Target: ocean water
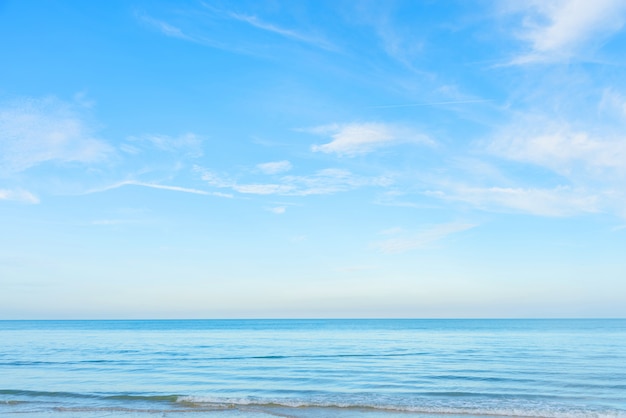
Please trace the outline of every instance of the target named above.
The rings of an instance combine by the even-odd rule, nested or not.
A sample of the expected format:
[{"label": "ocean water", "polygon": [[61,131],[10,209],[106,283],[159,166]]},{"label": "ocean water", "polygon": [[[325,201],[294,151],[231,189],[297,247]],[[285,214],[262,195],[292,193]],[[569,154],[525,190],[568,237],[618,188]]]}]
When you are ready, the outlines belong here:
[{"label": "ocean water", "polygon": [[626,320],[383,320],[194,320],[120,321],[0,321],[0,416],[30,418],[116,417],[296,417],[377,417],[626,417]]}]

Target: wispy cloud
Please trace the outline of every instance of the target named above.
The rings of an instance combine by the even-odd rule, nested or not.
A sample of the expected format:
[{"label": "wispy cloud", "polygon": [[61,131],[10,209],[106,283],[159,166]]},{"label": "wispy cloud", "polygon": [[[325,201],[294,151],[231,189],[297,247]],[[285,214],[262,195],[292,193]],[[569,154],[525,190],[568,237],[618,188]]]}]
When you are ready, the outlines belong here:
[{"label": "wispy cloud", "polygon": [[284,184],[233,184],[232,189],[240,193],[245,194],[268,195],[289,195],[295,193],[296,188],[294,185]]},{"label": "wispy cloud", "polygon": [[165,36],[177,38],[191,41],[195,41],[193,38],[183,32],[182,29],[164,21],[154,18],[142,13],[136,13],[136,17],[140,20],[161,32]]},{"label": "wispy cloud", "polygon": [[255,52],[248,48],[244,49],[228,43],[214,37],[209,36],[201,30],[197,29],[198,25],[197,22],[181,22],[182,24],[178,26],[161,19],[155,18],[143,12],[134,13],[138,21],[168,37],[182,40],[213,48],[216,48],[233,52],[251,54]]},{"label": "wispy cloud", "polygon": [[396,104],[388,105],[383,105],[371,106],[371,108],[378,108],[382,109],[389,108],[398,108],[413,107],[432,106],[436,106],[454,104],[463,104],[482,103],[493,102],[493,99],[470,99],[466,100],[459,100],[441,101],[437,101],[417,103]]},{"label": "wispy cloud", "polygon": [[487,146],[488,151],[498,156],[517,161],[530,163],[545,167],[564,175],[569,175],[582,168],[588,174],[599,174],[608,170],[612,176],[619,172],[626,174],[626,135],[614,136],[604,136],[574,129],[568,122],[554,122],[543,117],[523,117],[520,122],[506,127],[495,134],[494,138]]},{"label": "wispy cloud", "polygon": [[33,194],[27,191],[19,189],[16,190],[0,189],[0,200],[5,200],[16,201],[24,203],[36,204],[40,202],[39,198]]},{"label": "wispy cloud", "polygon": [[322,38],[278,26],[274,24],[266,22],[256,16],[236,13],[229,13],[228,15],[232,18],[238,21],[247,23],[255,28],[272,33],[300,42],[312,45],[323,49],[332,50],[337,49],[331,43]]},{"label": "wispy cloud", "polygon": [[23,99],[1,104],[0,111],[0,174],[8,175],[26,170],[45,162],[65,163],[70,162],[91,163],[105,159],[114,150],[105,141],[95,138],[92,133],[93,129],[78,107],[54,98]]},{"label": "wispy cloud", "polygon": [[415,59],[424,53],[424,47],[427,42],[426,37],[422,35],[415,22],[411,18],[408,22],[397,18],[397,4],[393,2],[371,2],[367,3],[356,3],[352,11],[351,19],[371,28],[377,38],[377,42],[372,44],[371,48],[379,48],[391,58],[409,69],[416,70],[414,63]]},{"label": "wispy cloud", "polygon": [[[115,147],[94,135],[96,122],[92,120],[89,109],[84,103],[84,94],[78,102],[66,102],[53,97],[43,98],[24,98],[0,104],[0,178],[10,178],[13,184],[6,184],[2,200],[8,199],[36,203],[39,199],[33,194],[19,190],[18,175],[22,181],[29,180],[28,189],[39,193],[76,194],[92,191],[94,184],[113,183],[109,176],[112,171],[122,171],[127,179],[145,178],[147,172],[154,172],[158,178],[170,178],[172,174],[184,168],[186,159],[200,157],[202,153],[203,138],[193,133],[186,133],[176,136],[149,134],[128,137],[125,141]],[[118,182],[116,187],[133,184],[140,186],[211,195],[213,192],[135,181]],[[45,176],[32,175],[27,171],[36,167],[46,172]],[[147,157],[137,158],[140,153],[152,153]],[[81,170],[81,175],[76,176],[76,169]]]},{"label": "wispy cloud", "polygon": [[286,160],[282,160],[284,161],[271,162],[259,164],[255,167],[263,173],[268,174],[277,174],[286,172],[292,170],[292,164]]},{"label": "wispy cloud", "polygon": [[[235,12],[201,2],[202,8],[188,8],[185,13],[177,15],[177,24],[170,23],[169,18],[156,18],[144,12],[135,13],[136,18],[141,22],[168,37],[175,38],[215,48],[251,55],[256,55],[266,46],[254,36],[244,39],[238,36],[233,37],[233,33],[255,31],[256,35],[263,33],[279,37],[280,40],[285,40],[334,52],[338,48],[321,35],[300,30],[291,29],[269,22],[255,15]],[[233,26],[238,26],[236,31],[231,30]]]},{"label": "wispy cloud", "polygon": [[528,44],[530,50],[514,59],[513,63],[520,64],[538,62],[558,61],[568,59],[599,37],[605,37],[621,29],[625,21],[626,2],[619,0],[561,0],[549,1],[535,0],[514,3],[513,11],[522,12],[523,16],[522,27],[516,36]]},{"label": "wispy cloud", "polygon": [[[412,234],[408,234],[398,231],[399,236],[380,241],[374,243],[373,247],[384,253],[390,254],[393,253],[400,253],[412,250],[425,248],[429,247],[433,244],[440,241],[453,234],[468,230],[478,226],[475,224],[453,222],[432,226],[422,231]],[[388,236],[389,230],[383,232]]]},{"label": "wispy cloud", "polygon": [[600,112],[622,119],[626,119],[626,95],[612,88],[608,88],[604,90],[598,107]]},{"label": "wispy cloud", "polygon": [[376,28],[382,43],[383,48],[388,55],[409,68],[414,69],[413,61],[423,50],[424,41],[420,39],[416,39],[413,35],[414,31],[412,29],[401,31],[396,22],[392,23],[386,22],[380,22]]},{"label": "wispy cloud", "polygon": [[336,124],[320,126],[304,130],[311,133],[332,137],[332,141],[324,144],[312,146],[312,150],[316,152],[333,153],[344,156],[352,156],[369,153],[383,147],[404,143],[415,143],[431,145],[435,143],[427,136],[417,132],[409,128],[390,124],[378,123],[352,123],[348,124]]},{"label": "wispy cloud", "polygon": [[[217,195],[214,193],[197,189],[175,186],[164,185],[151,183],[139,182],[132,182],[127,184],[133,185],[164,190],[165,190],[203,195]],[[218,196],[223,197],[231,197],[230,195],[222,194],[218,194]]]},{"label": "wispy cloud", "polygon": [[204,195],[230,198],[234,197],[230,194],[216,192],[212,192],[198,189],[175,186],[165,185],[154,183],[145,182],[130,180],[115,183],[108,186],[88,191],[86,194],[102,192],[115,189],[126,186],[137,186],[157,189],[202,195]]},{"label": "wispy cloud", "polygon": [[327,169],[319,170],[312,175],[304,176],[289,175],[280,177],[273,183],[254,183],[240,182],[218,174],[204,168],[196,167],[196,171],[200,172],[203,180],[213,187],[230,189],[242,194],[300,196],[331,194],[369,186],[378,187],[390,185],[392,180],[386,176],[376,177],[363,177],[355,175],[348,170],[338,169]]},{"label": "wispy cloud", "polygon": [[425,194],[443,199],[465,202],[479,209],[491,211],[510,211],[542,216],[561,217],[578,215],[584,213],[592,213],[600,211],[601,196],[579,189],[563,186],[550,189],[534,188],[481,187],[480,187],[457,186],[445,191],[430,191]]},{"label": "wispy cloud", "polygon": [[137,146],[147,145],[158,150],[167,152],[182,153],[190,157],[200,157],[203,153],[202,144],[203,146],[203,138],[193,133],[189,132],[178,136],[172,136],[156,134],[145,134],[137,136],[130,136],[127,143],[123,145],[122,150],[130,154],[138,153]]},{"label": "wispy cloud", "polygon": [[268,211],[277,215],[281,215],[285,213],[287,208],[284,206],[277,206],[275,207],[267,208]]}]

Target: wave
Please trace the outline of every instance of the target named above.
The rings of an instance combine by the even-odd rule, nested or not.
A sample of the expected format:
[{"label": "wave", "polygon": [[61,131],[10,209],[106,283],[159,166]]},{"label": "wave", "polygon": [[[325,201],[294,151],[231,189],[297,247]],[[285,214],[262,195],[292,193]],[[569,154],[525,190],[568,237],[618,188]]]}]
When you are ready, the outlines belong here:
[{"label": "wave", "polygon": [[356,393],[339,395],[325,394],[310,394],[298,397],[260,397],[246,396],[238,397],[168,394],[88,394],[64,392],[15,390],[0,390],[0,409],[4,406],[16,408],[32,404],[42,408],[57,412],[100,411],[120,411],[150,413],[171,411],[182,412],[196,412],[230,410],[252,410],[261,411],[282,410],[323,409],[334,415],[332,411],[359,410],[368,410],[400,415],[405,413],[440,415],[525,417],[558,418],[626,418],[626,410],[599,406],[587,406],[552,402],[546,399],[525,397],[495,397],[489,394],[465,392],[437,392],[416,394],[412,397],[395,397]]},{"label": "wave", "polygon": [[178,402],[194,408],[223,409],[230,408],[253,407],[262,409],[281,408],[299,408],[350,409],[367,410],[396,413],[407,413],[441,415],[490,416],[553,418],[622,418],[626,417],[626,411],[607,408],[589,408],[547,404],[540,402],[534,404],[527,401],[511,403],[482,403],[468,402],[464,403],[438,402],[429,401],[395,405],[381,401],[361,399],[360,403],[353,400],[316,400],[280,399],[264,400],[256,398],[226,398],[187,396],[179,397]]},{"label": "wave", "polygon": [[406,357],[426,355],[426,352],[414,352],[410,353],[366,354],[368,353],[354,354],[349,353],[343,354],[318,354],[296,355],[274,355],[252,356],[243,356],[223,357],[207,358],[207,360],[238,360],[259,359],[264,360],[287,359],[296,359],[300,358],[305,359],[315,359],[352,358],[377,358],[400,357]]},{"label": "wave", "polygon": [[[379,354],[357,353],[333,354],[315,354],[293,355],[267,355],[245,356],[211,356],[207,357],[203,356],[193,355],[189,353],[170,351],[160,351],[151,353],[156,356],[164,356],[179,357],[176,361],[211,361],[234,360],[272,360],[295,359],[323,359],[346,358],[374,358],[409,357],[426,355],[430,353],[424,352],[396,353]],[[101,363],[118,364],[130,364],[131,362],[125,358],[114,358],[112,359],[99,359],[72,361],[14,361],[4,362],[0,361],[0,366],[35,366],[58,365],[97,364]],[[114,354],[134,354],[133,350],[126,350],[123,352],[114,352]]]},{"label": "wave", "polygon": [[97,398],[97,396],[92,395],[88,394],[84,394],[68,392],[63,392],[38,391],[22,390],[14,389],[7,389],[3,390],[0,390],[0,395],[27,397],[37,397],[60,398]]},{"label": "wave", "polygon": [[[181,395],[174,394],[168,395],[145,395],[123,394],[86,394],[70,392],[31,391],[25,390],[0,390],[0,396],[16,396],[22,398],[48,398],[75,400],[83,399],[86,400],[95,400],[130,401],[154,402],[165,403],[177,403]],[[16,402],[25,402],[23,399]]]}]

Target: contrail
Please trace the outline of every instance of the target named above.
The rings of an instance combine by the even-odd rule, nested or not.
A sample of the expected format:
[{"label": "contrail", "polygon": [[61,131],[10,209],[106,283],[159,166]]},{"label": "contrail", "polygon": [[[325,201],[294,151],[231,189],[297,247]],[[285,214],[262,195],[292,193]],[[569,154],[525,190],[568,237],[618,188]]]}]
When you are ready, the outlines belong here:
[{"label": "contrail", "polygon": [[492,99],[477,99],[475,100],[454,101],[436,102],[419,103],[409,104],[390,105],[374,106],[370,106],[370,108],[392,108],[411,107],[426,106],[430,106],[450,104],[457,104],[474,103],[489,102],[494,100]]},{"label": "contrail", "polygon": [[155,183],[150,183],[131,180],[126,180],[102,188],[89,190],[83,194],[89,194],[103,192],[111,190],[130,185],[159,189],[189,193],[202,195],[206,195],[224,197],[232,198],[232,195],[218,192],[212,192],[196,189],[174,186],[163,185]]}]

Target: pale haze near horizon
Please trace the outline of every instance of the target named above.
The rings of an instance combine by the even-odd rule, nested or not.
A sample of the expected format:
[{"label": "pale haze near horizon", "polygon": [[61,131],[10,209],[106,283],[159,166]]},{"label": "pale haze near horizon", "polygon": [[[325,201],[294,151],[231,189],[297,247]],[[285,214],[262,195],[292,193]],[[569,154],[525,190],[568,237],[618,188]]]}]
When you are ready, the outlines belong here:
[{"label": "pale haze near horizon", "polygon": [[0,319],[61,318],[448,317],[626,317],[626,10],[623,1],[383,1],[361,2],[311,1],[184,1],[41,2],[0,0],[0,304]]}]

